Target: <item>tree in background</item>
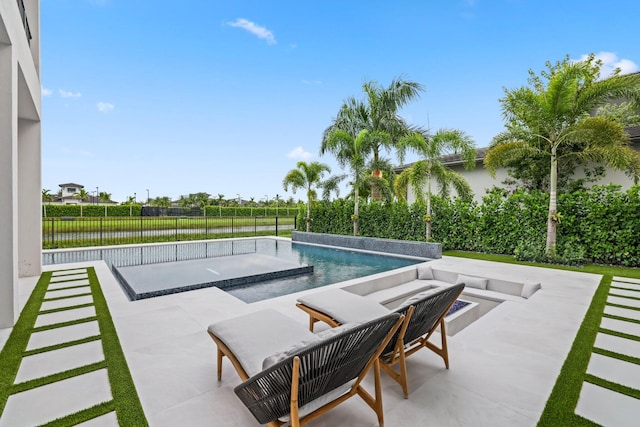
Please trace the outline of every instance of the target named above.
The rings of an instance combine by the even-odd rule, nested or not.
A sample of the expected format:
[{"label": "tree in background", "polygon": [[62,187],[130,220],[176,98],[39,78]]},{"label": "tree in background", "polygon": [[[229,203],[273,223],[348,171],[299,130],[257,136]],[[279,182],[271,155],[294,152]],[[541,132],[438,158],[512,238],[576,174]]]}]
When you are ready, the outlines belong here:
[{"label": "tree in background", "polygon": [[82,188],[72,196],[74,197],[72,198],[79,200],[80,208],[80,215],[82,218],[83,214],[83,202],[89,199],[90,196],[88,192],[83,188]]},{"label": "tree in background", "polygon": [[[320,151],[321,155],[330,150],[329,145],[330,136],[337,131],[347,132],[354,139],[365,129],[368,133],[366,150],[364,154],[365,160],[371,170],[371,174],[374,180],[369,180],[371,197],[375,200],[380,200],[382,196],[380,192],[381,188],[393,189],[388,180],[391,175],[384,176],[383,170],[387,170],[388,161],[381,157],[381,150],[394,151],[401,138],[416,130],[411,127],[398,115],[398,111],[411,100],[416,99],[424,88],[421,84],[399,78],[394,78],[388,87],[382,87],[375,81],[366,81],[362,87],[366,97],[365,103],[352,97],[345,100],[332,124],[324,131]],[[387,180],[380,183],[375,180]]]},{"label": "tree in background", "polygon": [[619,69],[606,79],[600,79],[602,63],[592,55],[582,61],[574,62],[567,58],[554,64],[547,62],[546,69],[538,76],[530,69],[529,86],[505,91],[505,95],[500,101],[506,129],[494,138],[485,157],[485,167],[495,176],[496,169],[529,158],[546,158],[548,167],[548,192],[550,196],[547,224],[546,252],[552,254],[556,244],[557,226],[561,216],[557,209],[557,194],[558,170],[564,159],[577,159],[582,162],[604,163],[615,169],[624,170],[636,177],[640,172],[640,154],[629,147],[629,139],[620,122],[607,115],[591,115],[598,108],[617,100],[627,100],[640,106],[640,74],[620,75]]},{"label": "tree in background", "polygon": [[404,158],[405,149],[411,148],[419,154],[421,159],[413,164],[410,168],[404,170],[396,180],[396,195],[401,199],[406,197],[408,188],[412,189],[417,202],[426,202],[426,213],[425,220],[427,241],[431,240],[431,233],[432,211],[431,207],[432,185],[433,179],[438,183],[441,196],[448,197],[450,186],[455,189],[460,198],[469,199],[473,196],[470,186],[463,176],[444,165],[441,160],[445,154],[460,154],[465,168],[469,171],[475,167],[476,154],[474,141],[465,132],[454,129],[441,129],[432,135],[425,133],[414,133],[402,139],[399,144],[400,157]]},{"label": "tree in background", "polygon": [[113,201],[111,199],[112,194],[107,192],[100,192],[98,196],[98,201],[104,203],[113,203]]},{"label": "tree in background", "polygon": [[303,161],[297,163],[296,168],[289,171],[283,180],[282,184],[285,191],[291,187],[294,193],[299,189],[303,189],[306,191],[307,201],[306,231],[309,232],[311,220],[310,213],[311,203],[317,199],[317,194],[316,189],[323,189],[323,194],[324,198],[328,198],[331,192],[338,191],[338,184],[343,177],[330,177],[323,182],[324,173],[331,173],[331,169],[328,165],[318,162],[307,163]]},{"label": "tree in background", "polygon": [[152,198],[150,202],[151,206],[153,206],[167,208],[171,207],[171,201],[170,197],[166,196],[160,196],[153,199]]}]

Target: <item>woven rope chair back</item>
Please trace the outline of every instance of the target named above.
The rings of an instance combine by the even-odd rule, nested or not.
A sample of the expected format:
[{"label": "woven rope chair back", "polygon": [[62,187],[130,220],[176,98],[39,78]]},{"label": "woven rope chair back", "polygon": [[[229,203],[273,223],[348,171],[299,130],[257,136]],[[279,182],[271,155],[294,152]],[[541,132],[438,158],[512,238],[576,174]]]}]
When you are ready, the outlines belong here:
[{"label": "woven rope chair back", "polygon": [[[414,310],[403,338],[404,343],[407,344],[428,333],[437,326],[438,321],[458,297],[464,288],[464,284],[459,284],[453,286],[441,289],[434,293],[427,296],[414,304]],[[382,354],[386,354],[394,350],[398,338],[399,332],[396,333],[384,350]],[[398,308],[395,312],[406,316],[409,306]]]},{"label": "woven rope chair back", "polygon": [[339,334],[309,346],[254,376],[235,388],[236,394],[259,422],[264,424],[290,414],[290,404],[293,357],[297,355],[300,359],[300,373],[298,395],[298,405],[301,407],[344,384],[357,378],[372,358],[400,316],[395,313],[349,328]]}]

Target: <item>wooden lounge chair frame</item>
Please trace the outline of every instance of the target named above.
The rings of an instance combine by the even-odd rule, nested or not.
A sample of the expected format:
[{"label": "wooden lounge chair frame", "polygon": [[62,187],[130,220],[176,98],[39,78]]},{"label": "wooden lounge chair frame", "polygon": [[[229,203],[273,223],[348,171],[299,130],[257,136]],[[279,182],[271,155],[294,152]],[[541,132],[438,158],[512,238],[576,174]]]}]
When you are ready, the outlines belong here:
[{"label": "wooden lounge chair frame", "polygon": [[[356,395],[360,396],[377,415],[379,425],[383,427],[383,413],[380,374],[380,355],[402,324],[404,316],[396,313],[391,313],[386,316],[358,325],[343,332],[309,345],[296,354],[292,355],[251,377],[247,375],[240,362],[229,348],[217,337],[209,331],[218,348],[218,380],[221,380],[222,358],[225,356],[229,358],[243,382],[233,390],[261,424],[267,424],[271,427],[278,427],[289,422],[292,427],[304,425],[352,397]],[[299,408],[311,402],[345,384],[345,378],[353,381],[348,391],[303,417],[299,417]],[[362,387],[361,382],[372,368],[374,373],[375,392],[373,396]],[[287,415],[290,421],[281,421]]]},{"label": "wooden lounge chair frame", "polygon": [[[464,288],[464,283],[440,289],[409,305],[398,308],[394,312],[404,315],[404,321],[401,327],[380,355],[381,369],[402,386],[404,397],[408,399],[408,379],[406,363],[406,358],[423,348],[428,348],[442,358],[447,369],[449,369],[449,360],[445,322],[446,315]],[[335,319],[317,309],[305,305],[300,302],[295,305],[310,315],[309,326],[312,332],[314,325],[317,321],[322,321],[335,328],[341,324]],[[430,341],[431,336],[440,326],[440,347]],[[399,366],[399,372],[394,368],[395,364]]]}]

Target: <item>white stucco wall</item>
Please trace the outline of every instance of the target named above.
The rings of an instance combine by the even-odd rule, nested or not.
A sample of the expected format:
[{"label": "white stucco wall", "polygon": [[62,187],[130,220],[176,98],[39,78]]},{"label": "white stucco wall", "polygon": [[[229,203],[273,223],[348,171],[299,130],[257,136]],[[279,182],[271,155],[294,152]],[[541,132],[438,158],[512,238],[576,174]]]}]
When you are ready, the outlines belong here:
[{"label": "white stucco wall", "polygon": [[41,271],[41,225],[40,221],[41,201],[41,91],[39,61],[39,0],[24,0],[32,38],[30,44],[27,39],[17,2],[12,0],[1,0],[0,5],[0,219],[0,306],[0,328],[12,327],[18,315],[18,277],[39,275]]}]

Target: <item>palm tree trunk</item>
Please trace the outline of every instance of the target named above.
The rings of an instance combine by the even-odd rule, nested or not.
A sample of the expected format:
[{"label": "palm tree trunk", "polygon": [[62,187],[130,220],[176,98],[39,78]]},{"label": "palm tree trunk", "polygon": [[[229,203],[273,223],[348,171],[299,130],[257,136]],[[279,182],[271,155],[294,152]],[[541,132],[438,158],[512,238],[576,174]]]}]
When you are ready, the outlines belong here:
[{"label": "palm tree trunk", "polygon": [[427,202],[426,213],[429,219],[426,223],[426,242],[430,241],[431,237],[431,173],[429,173],[427,177],[427,196],[426,194]]},{"label": "palm tree trunk", "polygon": [[557,236],[557,223],[556,219],[557,209],[557,164],[556,147],[554,144],[551,151],[551,161],[550,180],[549,184],[550,188],[549,210],[548,215],[546,249],[547,254],[550,254],[556,244]]},{"label": "palm tree trunk", "polygon": [[311,198],[309,193],[310,191],[309,189],[308,194],[307,210],[306,225],[306,232],[310,232],[310,224],[311,220],[310,215],[310,210]]},{"label": "palm tree trunk", "polygon": [[[380,193],[377,188],[373,186],[371,189],[371,196],[372,200],[379,201],[380,201],[381,197]],[[376,168],[374,168],[372,172],[372,176],[376,178],[382,178],[382,171]],[[374,151],[374,165],[378,163],[377,162],[379,157],[378,150]]]},{"label": "palm tree trunk", "polygon": [[358,235],[358,224],[359,220],[358,216],[359,214],[359,192],[357,186],[355,188],[355,202],[354,207],[353,228],[353,235],[356,236]]}]

